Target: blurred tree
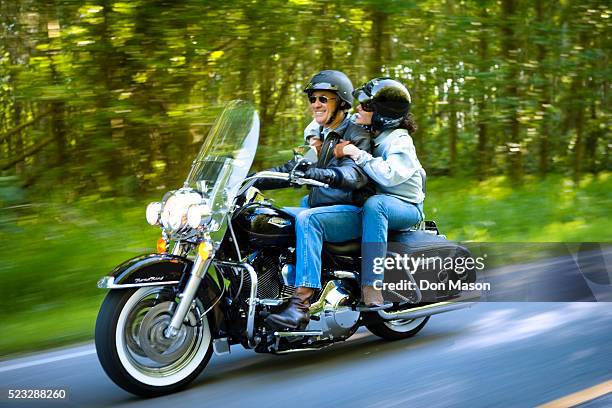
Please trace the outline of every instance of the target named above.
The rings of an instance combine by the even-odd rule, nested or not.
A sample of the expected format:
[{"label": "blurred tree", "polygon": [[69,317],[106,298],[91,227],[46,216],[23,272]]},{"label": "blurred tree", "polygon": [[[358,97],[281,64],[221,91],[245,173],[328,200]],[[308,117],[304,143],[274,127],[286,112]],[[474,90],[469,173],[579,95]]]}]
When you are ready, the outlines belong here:
[{"label": "blurred tree", "polygon": [[517,183],[524,173],[571,173],[577,181],[584,173],[609,169],[611,7],[600,0],[554,2],[550,1],[488,0],[351,1],[273,0],[264,3],[239,0],[217,3],[198,1],[120,0],[26,0],[18,2],[0,1],[0,167],[3,176],[14,176],[35,198],[49,197],[45,186],[56,185],[70,197],[134,196],[163,185],[177,185],[185,175],[190,160],[221,106],[235,97],[254,101],[262,118],[262,129],[256,166],[261,168],[288,158],[277,153],[301,142],[301,131],[310,118],[302,87],[319,69],[338,69],[347,73],[357,85],[374,76],[389,75],[404,81],[413,94],[413,112],[420,129],[414,136],[420,159],[431,174],[486,177],[504,170]]}]

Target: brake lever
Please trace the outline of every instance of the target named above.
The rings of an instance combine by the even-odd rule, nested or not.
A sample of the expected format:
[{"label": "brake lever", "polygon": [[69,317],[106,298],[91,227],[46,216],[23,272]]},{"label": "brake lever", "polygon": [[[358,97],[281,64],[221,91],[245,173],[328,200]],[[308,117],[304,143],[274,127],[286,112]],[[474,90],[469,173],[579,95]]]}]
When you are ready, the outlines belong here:
[{"label": "brake lever", "polygon": [[330,188],[328,184],[314,180],[300,177],[293,180],[294,183],[300,185],[310,185],[318,187],[326,188]]}]

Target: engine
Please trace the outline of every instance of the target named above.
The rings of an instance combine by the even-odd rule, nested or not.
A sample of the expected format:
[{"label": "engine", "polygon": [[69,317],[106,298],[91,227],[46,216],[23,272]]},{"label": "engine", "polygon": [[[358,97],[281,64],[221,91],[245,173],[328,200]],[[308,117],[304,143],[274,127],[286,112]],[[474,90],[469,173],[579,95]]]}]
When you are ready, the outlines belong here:
[{"label": "engine", "polygon": [[310,306],[310,314],[315,317],[311,320],[306,330],[311,331],[322,331],[323,333],[318,340],[339,340],[346,339],[356,331],[360,313],[352,309],[352,304],[354,301],[349,285],[343,280],[330,280],[326,285],[317,301]]},{"label": "engine", "polygon": [[[264,255],[257,257],[253,264],[258,276],[257,298],[262,299],[273,299],[286,298],[291,296],[295,289],[291,286],[287,285],[283,277],[283,268],[289,266],[284,261],[286,256],[276,254]],[[244,282],[241,290],[240,297],[244,299],[248,298],[251,282],[248,274],[244,274]]]}]

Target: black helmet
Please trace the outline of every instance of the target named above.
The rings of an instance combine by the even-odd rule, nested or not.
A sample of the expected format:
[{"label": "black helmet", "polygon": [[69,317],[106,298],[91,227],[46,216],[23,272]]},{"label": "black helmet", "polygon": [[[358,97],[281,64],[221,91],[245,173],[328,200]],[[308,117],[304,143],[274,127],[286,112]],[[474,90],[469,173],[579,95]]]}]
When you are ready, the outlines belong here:
[{"label": "black helmet", "polygon": [[344,73],[334,70],[323,70],[313,76],[312,78],[303,91],[308,94],[318,90],[323,90],[335,92],[338,96],[345,104],[345,106],[337,106],[342,109],[347,109],[352,106],[353,98],[352,94],[354,89],[352,82]]},{"label": "black helmet", "polygon": [[360,103],[369,104],[374,113],[372,117],[372,130],[379,130],[396,128],[400,125],[410,110],[411,101],[411,97],[407,88],[400,82],[390,78],[383,77],[381,78],[375,78],[367,82],[359,88],[354,91],[353,95]]}]

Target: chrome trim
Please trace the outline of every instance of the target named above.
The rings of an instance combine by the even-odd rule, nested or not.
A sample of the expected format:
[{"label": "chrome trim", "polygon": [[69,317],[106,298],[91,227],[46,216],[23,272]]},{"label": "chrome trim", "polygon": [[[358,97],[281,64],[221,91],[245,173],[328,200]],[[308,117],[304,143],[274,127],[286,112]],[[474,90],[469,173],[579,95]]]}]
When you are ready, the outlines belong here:
[{"label": "chrome trim", "polygon": [[176,242],[172,250],[171,254],[173,255],[177,255],[177,256],[181,255],[181,254],[183,250],[181,241],[180,240]]},{"label": "chrome trim", "polygon": [[288,278],[290,270],[292,267],[295,268],[295,266],[288,264],[284,264],[281,269],[281,275],[285,286],[291,286]]},{"label": "chrome trim", "polygon": [[241,255],[239,246],[234,232],[232,220],[233,215],[233,211],[228,217],[228,225],[230,232],[233,243],[234,241],[235,250],[236,248],[237,258],[235,259],[239,260],[241,259]]},{"label": "chrome trim", "polygon": [[384,310],[378,311],[378,315],[384,320],[411,319],[419,318],[452,311],[471,307],[478,302],[458,301],[461,300],[476,300],[481,297],[479,295],[475,296],[460,298],[454,301],[441,302],[427,305],[406,310],[388,312]]},{"label": "chrome trim", "polygon": [[171,338],[177,335],[190,308],[193,300],[204,276],[211,262],[214,257],[214,253],[211,253],[208,259],[204,260],[199,256],[197,256],[191,271],[191,275],[184,290],[180,295],[179,303],[170,323],[163,334],[168,338]]},{"label": "chrome trim", "polygon": [[358,280],[357,276],[355,272],[343,271],[333,271],[331,274],[335,277],[341,279],[351,279]]},{"label": "chrome trim", "polygon": [[246,330],[248,345],[252,348],[256,347],[258,342],[254,341],[254,334],[255,314],[257,302],[257,294],[258,280],[257,275],[253,267],[246,263],[239,264],[248,271],[250,276],[251,283],[250,296],[248,300],[249,308],[247,314],[247,326]]},{"label": "chrome trim", "polygon": [[223,338],[213,339],[213,349],[216,355],[221,355],[228,354],[231,352],[230,347],[230,345],[227,337]]},{"label": "chrome trim", "polygon": [[323,332],[321,331],[300,331],[296,332],[274,332],[274,336],[279,337],[291,337],[310,336],[319,336],[323,334]]},{"label": "chrome trim", "polygon": [[308,311],[309,315],[313,315],[318,313],[323,312],[326,302],[326,298],[329,293],[337,288],[335,281],[328,281],[328,282],[320,295],[319,300],[314,303],[310,306]]},{"label": "chrome trim", "polygon": [[157,286],[174,285],[179,283],[179,281],[161,281],[146,283],[121,284],[115,284],[114,281],[115,278],[111,276],[106,276],[97,281],[97,287],[103,289],[113,289],[132,288],[150,286]]},{"label": "chrome trim", "polygon": [[286,354],[299,352],[314,351],[318,351],[328,347],[332,345],[330,344],[326,344],[328,345],[323,345],[320,347],[316,347],[297,349],[293,349],[282,351],[276,351],[273,353],[279,355],[282,354]]},{"label": "chrome trim", "polygon": [[284,303],[284,299],[258,299],[257,302],[258,304],[266,306],[279,306],[283,304]]}]

